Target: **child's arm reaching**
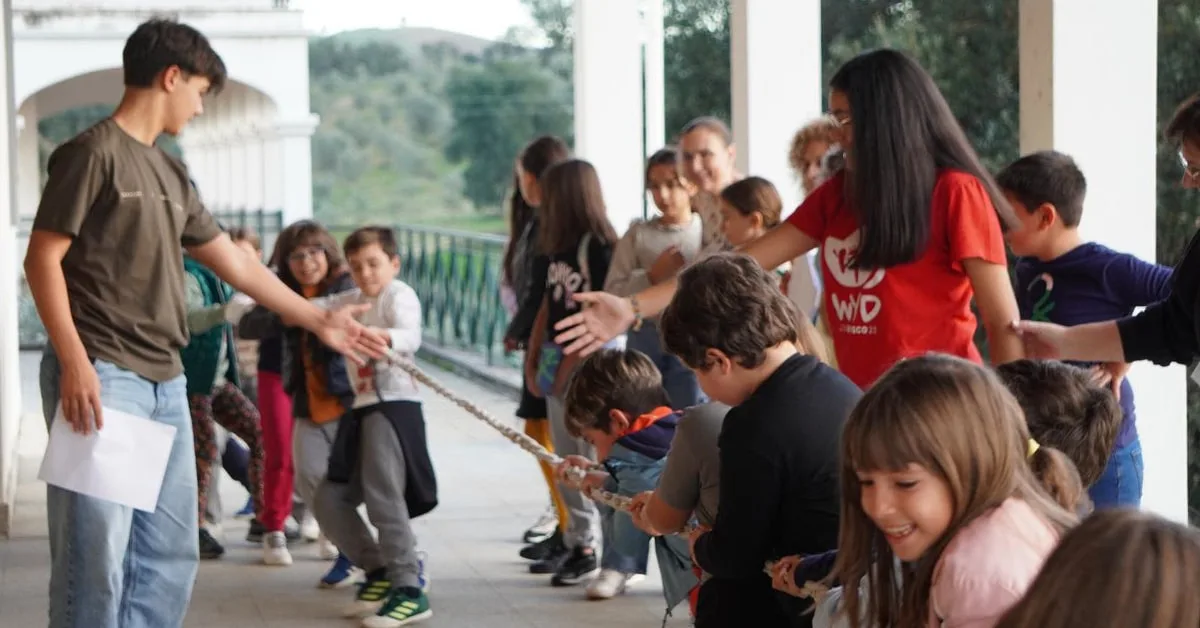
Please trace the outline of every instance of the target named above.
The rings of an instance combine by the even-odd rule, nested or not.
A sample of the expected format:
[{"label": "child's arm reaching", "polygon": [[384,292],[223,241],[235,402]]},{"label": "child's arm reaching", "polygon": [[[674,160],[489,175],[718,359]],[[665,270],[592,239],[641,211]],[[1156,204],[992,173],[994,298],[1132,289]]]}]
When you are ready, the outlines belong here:
[{"label": "child's arm reaching", "polygon": [[205,307],[203,292],[200,282],[194,275],[188,272],[185,276],[186,287],[185,291],[187,311],[186,321],[189,333],[198,334],[205,332],[227,321],[227,304],[215,304]]},{"label": "child's arm reaching", "polygon": [[541,304],[538,310],[525,354],[524,365],[524,373],[526,388],[536,397],[544,397],[548,391],[541,391],[537,383],[537,376],[541,347],[546,334],[548,311],[547,297],[543,296]]},{"label": "child's arm reaching", "polygon": [[396,283],[386,291],[383,315],[389,326],[387,329],[375,330],[387,336],[392,349],[403,354],[415,354],[422,344],[422,317],[421,304],[415,291],[408,284]]},{"label": "child's arm reaching", "polygon": [[1128,254],[1119,254],[1104,267],[1104,284],[1123,305],[1131,309],[1152,304],[1166,299],[1170,293],[1173,274],[1172,268],[1145,261]]}]

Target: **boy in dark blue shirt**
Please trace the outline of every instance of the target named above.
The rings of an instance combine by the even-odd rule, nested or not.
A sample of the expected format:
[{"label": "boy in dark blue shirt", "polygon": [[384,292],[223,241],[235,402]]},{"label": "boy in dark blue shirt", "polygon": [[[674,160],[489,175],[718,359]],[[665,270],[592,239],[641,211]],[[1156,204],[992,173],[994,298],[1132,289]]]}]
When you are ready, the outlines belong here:
[{"label": "boy in dark blue shirt", "polygon": [[[1021,223],[1008,234],[1009,245],[1018,259],[1015,269],[1015,291],[1022,319],[1050,322],[1066,326],[1119,319],[1131,315],[1134,309],[1166,299],[1170,289],[1173,270],[1084,240],[1078,232],[1086,190],[1086,179],[1071,157],[1055,151],[1043,151],[1024,156],[1000,172],[997,181]],[[1122,369],[1116,374],[1123,417],[1115,448],[1100,479],[1088,491],[1097,508],[1140,505],[1143,471],[1142,454],[1137,432],[1133,390],[1127,380],[1121,380]]]}]

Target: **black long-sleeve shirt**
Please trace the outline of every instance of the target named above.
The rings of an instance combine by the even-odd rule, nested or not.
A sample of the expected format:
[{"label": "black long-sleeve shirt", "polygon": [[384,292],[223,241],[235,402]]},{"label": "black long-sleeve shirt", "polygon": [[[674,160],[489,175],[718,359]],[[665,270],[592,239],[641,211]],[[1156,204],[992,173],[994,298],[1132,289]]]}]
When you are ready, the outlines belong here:
[{"label": "black long-sleeve shirt", "polygon": [[1166,299],[1145,308],[1141,313],[1121,319],[1117,323],[1126,362],[1148,360],[1163,366],[1173,363],[1188,364],[1200,354],[1200,322],[1196,315],[1200,307],[1198,301],[1200,293],[1200,231],[1190,241],[1184,255],[1175,268],[1170,292]]},{"label": "black long-sleeve shirt", "polygon": [[840,513],[839,457],[841,428],[862,392],[845,376],[808,355],[789,358],[743,403],[729,410],[719,437],[721,504],[712,530],[698,539],[694,550],[699,566],[716,578],[756,579],[769,590],[771,581],[763,572],[765,562],[785,556],[819,554],[836,548]]}]

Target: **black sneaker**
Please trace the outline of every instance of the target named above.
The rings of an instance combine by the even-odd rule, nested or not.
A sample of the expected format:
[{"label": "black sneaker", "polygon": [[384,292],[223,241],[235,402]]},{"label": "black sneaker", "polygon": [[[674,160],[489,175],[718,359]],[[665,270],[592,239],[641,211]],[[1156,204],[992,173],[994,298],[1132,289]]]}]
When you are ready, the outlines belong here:
[{"label": "black sneaker", "polygon": [[[250,520],[249,529],[246,536],[246,541],[253,544],[261,544],[263,538],[267,531],[261,522],[256,517]],[[300,537],[300,532],[298,527],[285,525],[284,531],[286,540],[289,542],[297,541]]]},{"label": "black sneaker", "polygon": [[207,529],[201,527],[199,531],[199,555],[201,559],[208,560],[220,558],[225,552],[224,547],[211,535]]},{"label": "black sneaker", "polygon": [[528,567],[531,574],[553,574],[559,571],[567,560],[571,557],[571,551],[564,545],[560,544],[552,548],[551,552],[542,560],[533,563]]},{"label": "black sneaker", "polygon": [[542,561],[551,555],[555,549],[563,547],[563,543],[562,534],[560,529],[555,529],[551,535],[540,541],[531,544],[521,549],[519,553],[522,558],[535,561]]},{"label": "black sneaker", "polygon": [[552,576],[551,585],[558,587],[574,585],[596,574],[599,570],[599,564],[595,551],[591,548],[577,547],[572,550],[559,570]]}]

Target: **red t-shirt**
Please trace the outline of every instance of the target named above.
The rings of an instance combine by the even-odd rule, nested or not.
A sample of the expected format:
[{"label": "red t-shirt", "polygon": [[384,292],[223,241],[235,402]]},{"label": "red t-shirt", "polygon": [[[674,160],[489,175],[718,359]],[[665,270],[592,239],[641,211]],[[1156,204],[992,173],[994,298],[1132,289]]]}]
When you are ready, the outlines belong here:
[{"label": "red t-shirt", "polygon": [[960,261],[975,258],[998,264],[1006,264],[1005,245],[998,217],[986,190],[977,178],[962,171],[944,170],[938,176],[933,194],[930,238],[925,252],[913,262],[875,271],[850,268],[859,243],[859,224],[844,199],[844,174],[839,174],[814,191],[786,221],[821,243],[825,311],[840,370],[860,387],[867,388],[898,360],[931,352],[943,352],[979,362],[983,361],[973,342],[977,321],[969,307],[974,291]]}]

